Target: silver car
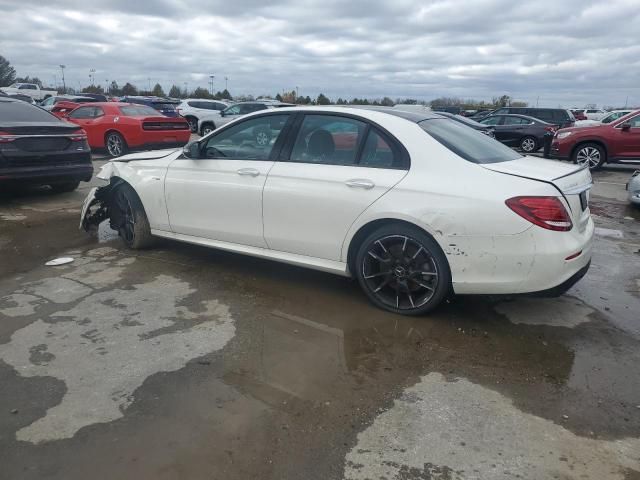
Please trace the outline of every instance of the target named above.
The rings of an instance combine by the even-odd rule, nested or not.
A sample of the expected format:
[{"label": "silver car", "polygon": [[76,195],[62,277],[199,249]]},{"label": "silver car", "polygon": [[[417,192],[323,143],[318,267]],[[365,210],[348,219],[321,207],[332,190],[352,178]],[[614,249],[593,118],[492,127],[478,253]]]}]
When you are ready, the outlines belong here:
[{"label": "silver car", "polygon": [[628,191],[628,197],[630,202],[636,205],[640,206],[640,170],[636,170],[633,174],[626,187]]},{"label": "silver car", "polygon": [[208,113],[201,116],[198,122],[198,131],[203,137],[221,126],[226,124],[242,116],[254,112],[274,108],[293,106],[294,105],[272,100],[257,100],[237,103],[221,111]]}]

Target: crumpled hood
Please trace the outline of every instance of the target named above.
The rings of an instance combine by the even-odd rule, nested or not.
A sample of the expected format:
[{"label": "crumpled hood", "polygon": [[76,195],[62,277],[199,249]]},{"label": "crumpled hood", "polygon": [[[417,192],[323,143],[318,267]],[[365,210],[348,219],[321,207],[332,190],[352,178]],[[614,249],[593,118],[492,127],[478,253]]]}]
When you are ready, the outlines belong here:
[{"label": "crumpled hood", "polygon": [[129,154],[119,157],[112,159],[111,162],[125,162],[144,160],[153,160],[163,158],[174,153],[183,151],[181,149],[170,148],[172,149],[167,149],[147,151]]}]

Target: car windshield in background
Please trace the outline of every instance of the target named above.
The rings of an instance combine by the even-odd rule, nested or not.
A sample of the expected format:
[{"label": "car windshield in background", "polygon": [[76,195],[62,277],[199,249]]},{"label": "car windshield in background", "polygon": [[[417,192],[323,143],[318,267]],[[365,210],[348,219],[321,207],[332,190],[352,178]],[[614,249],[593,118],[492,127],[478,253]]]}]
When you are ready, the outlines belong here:
[{"label": "car windshield in background", "polygon": [[134,106],[128,106],[120,107],[120,110],[123,115],[130,116],[158,116],[158,111],[150,107],[139,105]]},{"label": "car windshield in background", "polygon": [[492,138],[453,120],[445,119],[429,119],[418,122],[422,129],[447,148],[466,160],[471,162],[480,164],[495,163],[514,160],[522,157],[521,155]]},{"label": "car windshield in background", "polygon": [[175,104],[171,103],[155,103],[154,101],[153,105],[155,109],[160,110],[166,110],[171,111],[175,110]]},{"label": "car windshield in background", "polygon": [[3,101],[0,105],[0,121],[19,122],[59,122],[58,118],[44,110],[38,107],[33,106],[23,101],[9,102]]}]

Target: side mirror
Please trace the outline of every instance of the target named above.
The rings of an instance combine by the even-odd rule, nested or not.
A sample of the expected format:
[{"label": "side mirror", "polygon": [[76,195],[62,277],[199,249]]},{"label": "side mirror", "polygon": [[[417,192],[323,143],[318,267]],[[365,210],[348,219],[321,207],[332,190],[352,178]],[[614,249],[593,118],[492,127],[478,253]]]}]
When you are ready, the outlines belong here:
[{"label": "side mirror", "polygon": [[183,155],[187,158],[193,159],[197,159],[200,158],[200,146],[198,142],[193,142],[188,144],[183,147]]},{"label": "side mirror", "polygon": [[225,115],[225,114],[224,110],[221,110],[220,112],[220,116],[224,117]]},{"label": "side mirror", "polygon": [[627,121],[628,122],[623,123],[621,126],[622,131],[629,131],[631,127],[631,123]]}]

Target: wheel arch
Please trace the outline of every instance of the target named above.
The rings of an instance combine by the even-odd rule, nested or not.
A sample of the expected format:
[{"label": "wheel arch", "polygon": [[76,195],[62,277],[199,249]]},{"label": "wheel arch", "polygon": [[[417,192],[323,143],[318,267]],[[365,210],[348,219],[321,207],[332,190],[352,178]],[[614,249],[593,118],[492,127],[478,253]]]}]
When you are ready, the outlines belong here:
[{"label": "wheel arch", "polygon": [[605,142],[599,139],[588,139],[586,140],[581,140],[577,142],[571,151],[570,158],[573,161],[574,156],[578,150],[580,148],[586,144],[592,143],[597,145],[601,147],[604,151],[606,156],[604,163],[608,163],[609,156],[609,152]]},{"label": "wheel arch", "polygon": [[367,236],[377,229],[383,226],[395,224],[416,228],[423,232],[427,236],[431,237],[440,248],[447,262],[450,269],[452,269],[443,246],[434,233],[412,221],[405,219],[386,217],[371,220],[359,227],[357,231],[347,240],[348,243],[346,255],[346,262],[350,272],[354,271],[354,264],[358,249]]},{"label": "wheel arch", "polygon": [[122,131],[112,127],[109,127],[105,132],[103,136],[103,141],[106,149],[107,141],[106,143],[107,138],[110,133],[116,133],[121,136],[126,145],[128,146],[128,143],[126,138]]},{"label": "wheel arch", "polygon": [[216,125],[214,121],[212,120],[204,120],[200,123],[199,132],[202,136],[203,135],[203,131],[205,127],[211,125],[215,131],[216,128]]}]

